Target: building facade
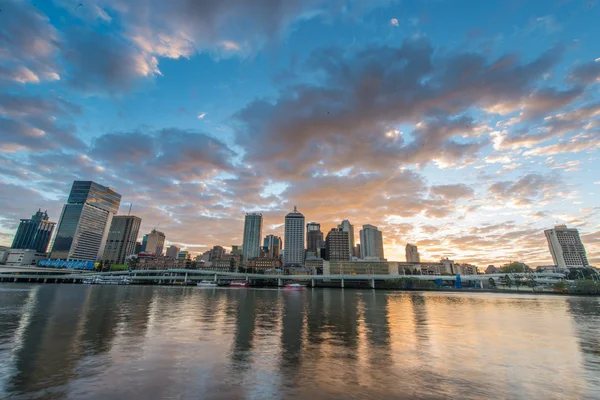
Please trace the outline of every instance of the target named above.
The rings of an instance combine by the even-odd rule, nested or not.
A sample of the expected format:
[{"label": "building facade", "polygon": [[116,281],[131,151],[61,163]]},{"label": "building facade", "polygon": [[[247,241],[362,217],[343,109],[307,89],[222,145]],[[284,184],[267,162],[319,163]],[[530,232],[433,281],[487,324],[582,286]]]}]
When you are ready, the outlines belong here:
[{"label": "building facade", "polygon": [[191,254],[186,250],[182,250],[181,252],[180,250],[176,258],[179,260],[190,260],[191,258]]},{"label": "building facade", "polygon": [[280,257],[271,258],[273,257],[264,257],[266,258],[259,257],[249,259],[247,265],[247,269],[252,272],[256,272],[269,270],[282,267],[282,263]]},{"label": "building facade", "polygon": [[354,248],[354,254],[353,254],[355,258],[359,259],[361,257],[360,248],[360,243],[357,243]]},{"label": "building facade", "polygon": [[420,256],[418,252],[418,249],[416,245],[408,244],[407,243],[405,250],[406,263],[407,262],[420,262]]},{"label": "building facade", "polygon": [[153,230],[147,235],[147,240],[146,244],[145,253],[153,254],[157,257],[161,257],[163,255],[164,245],[166,237],[164,233],[155,229],[151,229]]},{"label": "building facade", "polygon": [[338,228],[343,230],[343,231],[348,233],[349,244],[348,245],[348,253],[351,260],[354,255],[355,240],[354,233],[354,226],[348,221],[350,220],[343,220],[341,224],[338,225]]},{"label": "building facade", "polygon": [[304,215],[297,211],[297,207],[294,207],[294,211],[287,214],[285,218],[284,239],[284,266],[303,265],[305,256],[304,241],[305,235],[304,237],[305,220]]},{"label": "building facade", "polygon": [[110,264],[124,264],[127,257],[131,255],[135,254],[136,241],[138,236],[141,223],[141,218],[134,216],[114,216],[107,237],[107,241],[102,260]]},{"label": "building facade", "polygon": [[166,257],[173,259],[179,258],[178,257],[178,255],[181,249],[178,246],[174,245],[170,245],[167,249],[166,253]]},{"label": "building facade", "polygon": [[310,222],[306,226],[306,247],[307,257],[312,256],[317,256],[318,254],[320,242],[323,241],[323,234],[320,228],[320,223]]},{"label": "building facade", "polygon": [[270,258],[279,258],[281,251],[282,241],[281,237],[270,234],[264,238],[263,247],[265,250],[265,257]]},{"label": "building facade", "polygon": [[40,260],[47,260],[48,254],[44,252],[39,252],[33,249],[12,249],[8,251],[8,256],[6,262],[6,266],[35,266]]},{"label": "building facade", "polygon": [[249,259],[260,256],[260,251],[262,235],[262,223],[263,221],[262,214],[258,213],[247,213],[245,217],[244,231],[242,249],[242,254],[243,262],[247,262]]},{"label": "building facade", "polygon": [[341,228],[332,228],[330,232],[327,234],[326,241],[326,248],[327,260],[332,261],[351,261],[351,256],[348,251],[349,235],[348,231],[345,231]]},{"label": "building facade", "polygon": [[584,246],[580,238],[578,230],[573,228],[569,228],[565,225],[556,225],[553,229],[549,229],[544,231],[553,260],[556,266],[560,268],[564,268],[589,267],[589,264]]},{"label": "building facade", "polygon": [[360,232],[360,244],[361,258],[378,258],[382,260],[384,259],[384,255],[382,233],[377,227],[372,225],[366,224]]},{"label": "building facade", "polygon": [[46,253],[56,223],[49,221],[47,211],[41,212],[41,208],[29,219],[21,219],[11,247],[13,249],[32,249],[40,253]]},{"label": "building facade", "polygon": [[221,246],[215,245],[209,252],[208,260],[206,261],[213,261],[223,259],[226,253],[226,250]]},{"label": "building facade", "polygon": [[331,261],[327,260],[323,262],[323,275],[394,275],[398,274],[398,263],[394,262],[370,261]]},{"label": "building facade", "polygon": [[91,181],[74,181],[67,202],[63,207],[52,249],[51,258],[84,261],[95,261],[101,258],[104,252],[109,229],[114,216],[118,211],[122,196],[110,188]]}]

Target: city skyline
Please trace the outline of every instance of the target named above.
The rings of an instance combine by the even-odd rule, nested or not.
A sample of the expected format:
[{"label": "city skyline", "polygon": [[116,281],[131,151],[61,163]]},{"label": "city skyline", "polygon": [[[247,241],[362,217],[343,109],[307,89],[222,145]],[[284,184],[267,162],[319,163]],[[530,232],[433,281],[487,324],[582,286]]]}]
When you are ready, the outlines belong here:
[{"label": "city skyline", "polygon": [[283,237],[284,217],[296,203],[308,221],[318,222],[325,234],[346,218],[357,228],[370,223],[382,230],[386,259],[404,260],[406,242],[417,245],[424,261],[445,257],[482,266],[520,260],[536,266],[553,263],[543,231],[561,223],[579,229],[591,265],[600,265],[599,169],[600,59],[595,38],[600,35],[600,5],[574,2],[526,2],[504,7],[504,2],[472,2],[466,11],[447,2],[397,3],[370,2],[356,8],[294,1],[279,14],[262,5],[249,10],[237,1],[204,12],[212,25],[203,31],[199,11],[180,1],[180,7],[165,13],[156,0],[143,2],[147,19],[136,18],[137,0],[125,8],[118,0],[100,0],[96,6],[73,7],[65,2],[5,2],[0,27],[9,58],[0,55],[0,224],[0,245],[10,246],[20,221],[41,207],[57,224],[73,180],[92,180],[116,189],[123,197],[122,216],[133,202],[133,214],[142,219],[140,234],[159,226],[171,243],[199,254],[217,245],[242,244],[243,213],[263,213],[263,231]]}]

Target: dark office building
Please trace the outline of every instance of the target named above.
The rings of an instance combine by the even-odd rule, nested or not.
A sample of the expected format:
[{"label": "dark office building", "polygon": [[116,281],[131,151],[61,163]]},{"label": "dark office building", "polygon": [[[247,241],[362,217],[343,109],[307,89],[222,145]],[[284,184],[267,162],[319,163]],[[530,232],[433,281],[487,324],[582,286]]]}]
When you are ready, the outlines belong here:
[{"label": "dark office building", "polygon": [[320,242],[323,241],[323,234],[320,228],[320,223],[311,222],[307,224],[307,236],[306,240],[307,246],[307,255],[309,254],[313,256],[317,256]]},{"label": "dark office building", "polygon": [[350,261],[350,255],[348,251],[349,245],[349,234],[341,228],[332,228],[328,234],[326,238],[326,247],[327,259],[331,261]]},{"label": "dark office building", "polygon": [[136,242],[138,235],[141,222],[141,218],[134,216],[115,216],[112,220],[108,235],[103,257],[103,261],[112,264],[124,264],[126,257],[135,254],[136,246]]},{"label": "dark office building", "polygon": [[32,217],[31,219],[21,219],[11,247],[13,249],[33,249],[41,253],[46,253],[56,222],[49,222],[47,211],[42,212],[39,209]]}]

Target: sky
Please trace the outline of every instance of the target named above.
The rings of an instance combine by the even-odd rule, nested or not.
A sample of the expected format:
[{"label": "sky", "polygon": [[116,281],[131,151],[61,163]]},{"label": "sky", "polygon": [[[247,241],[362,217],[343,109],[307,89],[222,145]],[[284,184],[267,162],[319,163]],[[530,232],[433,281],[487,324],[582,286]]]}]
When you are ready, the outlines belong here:
[{"label": "sky", "polygon": [[11,243],[20,218],[28,218],[41,207],[57,222],[73,180],[92,180],[111,187],[123,196],[120,211],[142,217],[140,237],[155,227],[164,232],[168,241],[197,254],[215,245],[241,244],[245,212],[262,212],[264,219],[263,234],[283,234],[284,216],[296,206],[308,221],[320,222],[324,233],[348,218],[357,232],[364,223],[378,226],[383,232],[386,258],[403,262],[406,242],[417,244],[422,260],[433,261],[443,257],[484,266],[518,260],[533,265],[553,264],[543,232],[559,222],[579,229],[591,263],[600,266],[600,23],[600,1],[570,0],[524,1],[260,0],[193,1],[189,0],[0,0],[0,246]]}]

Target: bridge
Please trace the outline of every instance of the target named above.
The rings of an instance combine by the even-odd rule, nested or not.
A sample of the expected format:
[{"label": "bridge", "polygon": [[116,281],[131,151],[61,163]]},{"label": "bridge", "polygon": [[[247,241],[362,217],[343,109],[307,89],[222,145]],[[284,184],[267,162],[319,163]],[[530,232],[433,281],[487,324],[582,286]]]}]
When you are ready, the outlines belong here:
[{"label": "bridge", "polygon": [[[420,275],[361,274],[309,275],[258,274],[254,273],[225,272],[204,270],[170,269],[162,270],[142,270],[107,272],[71,271],[58,269],[25,267],[20,269],[0,268],[0,281],[29,282],[81,283],[85,280],[97,278],[116,279],[127,277],[131,283],[187,284],[205,280],[220,281],[242,280],[253,281],[262,281],[269,280],[276,281],[280,287],[286,281],[309,283],[314,287],[316,282],[338,282],[343,289],[345,281],[366,281],[374,289],[376,282],[410,279],[433,281],[440,279],[444,281],[456,281],[458,276]],[[513,280],[518,277],[525,278],[534,277],[537,283],[550,284],[565,278],[564,274],[549,272],[540,273],[515,273],[507,275]],[[462,282],[478,282],[487,281],[491,278],[497,281],[508,274],[487,274],[485,275],[464,275],[459,277]]]}]

